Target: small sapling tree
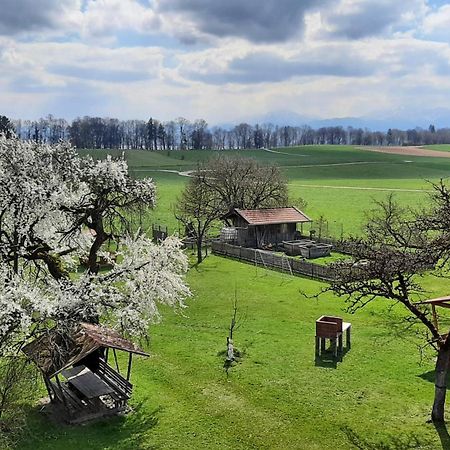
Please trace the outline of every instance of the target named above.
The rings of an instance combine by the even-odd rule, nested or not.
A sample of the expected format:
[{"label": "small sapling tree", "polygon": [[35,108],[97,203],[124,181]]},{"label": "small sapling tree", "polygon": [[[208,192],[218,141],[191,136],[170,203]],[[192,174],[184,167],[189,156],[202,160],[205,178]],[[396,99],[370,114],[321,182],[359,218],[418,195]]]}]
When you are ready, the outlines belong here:
[{"label": "small sapling tree", "polygon": [[219,218],[223,208],[221,199],[216,192],[206,188],[202,182],[202,174],[199,169],[188,182],[180,197],[177,202],[175,213],[176,218],[188,229],[195,239],[197,251],[197,262],[201,263],[203,259],[203,253],[202,251],[205,237],[214,223]]},{"label": "small sapling tree", "polygon": [[235,292],[235,295],[232,306],[232,312],[229,329],[228,330],[226,356],[224,363],[224,368],[228,377],[229,371],[233,365],[239,358],[241,354],[238,349],[234,345],[234,332],[239,328],[242,317],[239,317],[237,296]]}]

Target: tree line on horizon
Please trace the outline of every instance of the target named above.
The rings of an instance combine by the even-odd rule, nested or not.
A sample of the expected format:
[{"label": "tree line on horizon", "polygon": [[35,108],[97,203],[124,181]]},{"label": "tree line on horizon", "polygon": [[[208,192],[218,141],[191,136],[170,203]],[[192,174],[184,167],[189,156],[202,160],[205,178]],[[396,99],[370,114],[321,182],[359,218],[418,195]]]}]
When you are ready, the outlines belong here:
[{"label": "tree line on horizon", "polygon": [[9,134],[13,132],[22,140],[33,140],[40,143],[56,143],[62,140],[69,141],[77,148],[92,149],[109,148],[113,149],[172,150],[191,150],[212,149],[217,150],[259,148],[271,148],[308,145],[353,145],[396,146],[442,144],[450,143],[450,128],[437,128],[432,124],[426,129],[418,127],[406,130],[391,128],[384,132],[352,127],[332,126],[322,127],[315,129],[307,125],[295,126],[282,126],[271,123],[255,124],[241,123],[232,127],[210,126],[204,119],[190,121],[182,117],[165,122],[152,118],[148,120],[124,120],[86,116],[77,118],[70,122],[62,118],[57,118],[51,115],[37,120],[12,120],[0,115],[0,131]]}]

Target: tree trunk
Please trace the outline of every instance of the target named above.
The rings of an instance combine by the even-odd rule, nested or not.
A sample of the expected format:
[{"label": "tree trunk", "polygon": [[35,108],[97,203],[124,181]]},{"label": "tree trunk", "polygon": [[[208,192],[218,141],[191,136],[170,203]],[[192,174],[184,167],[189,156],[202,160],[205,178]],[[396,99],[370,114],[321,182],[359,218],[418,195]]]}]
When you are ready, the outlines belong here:
[{"label": "tree trunk", "polygon": [[231,364],[234,360],[234,347],[232,338],[228,337],[227,338],[227,361]]},{"label": "tree trunk", "polygon": [[103,226],[103,221],[101,215],[95,212],[91,214],[92,224],[88,227],[96,232],[95,239],[92,245],[89,253],[88,262],[88,269],[90,273],[97,274],[99,271],[99,266],[97,260],[98,252],[102,246],[107,240],[109,237],[109,235],[105,233]]},{"label": "tree trunk", "polygon": [[203,259],[202,252],[202,240],[201,238],[197,240],[197,262],[200,263],[201,263]]},{"label": "tree trunk", "polygon": [[447,384],[447,377],[449,366],[450,350],[450,346],[445,344],[439,348],[439,350],[435,368],[435,396],[432,411],[432,418],[433,422],[444,422],[445,403]]}]

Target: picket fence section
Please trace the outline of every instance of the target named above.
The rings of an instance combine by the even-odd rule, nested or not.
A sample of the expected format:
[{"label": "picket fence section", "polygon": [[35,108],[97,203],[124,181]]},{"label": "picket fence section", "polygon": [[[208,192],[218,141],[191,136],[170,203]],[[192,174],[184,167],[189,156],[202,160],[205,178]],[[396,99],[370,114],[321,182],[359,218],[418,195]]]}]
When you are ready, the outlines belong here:
[{"label": "picket fence section", "polygon": [[294,275],[306,276],[315,279],[323,281],[330,281],[335,278],[335,274],[334,270],[327,266],[321,265],[295,258],[277,254],[273,252],[257,249],[247,248],[229,244],[218,241],[212,241],[212,251],[214,254],[228,257],[263,267],[288,272]]}]

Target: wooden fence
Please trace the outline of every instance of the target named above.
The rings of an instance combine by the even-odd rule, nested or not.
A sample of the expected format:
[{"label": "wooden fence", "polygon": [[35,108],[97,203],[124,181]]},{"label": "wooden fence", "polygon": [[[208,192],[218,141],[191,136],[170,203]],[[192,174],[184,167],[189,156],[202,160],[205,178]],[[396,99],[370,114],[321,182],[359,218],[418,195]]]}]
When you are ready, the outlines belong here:
[{"label": "wooden fence", "polygon": [[212,241],[212,253],[219,255],[229,257],[271,269],[281,270],[296,275],[305,276],[323,281],[329,281],[335,279],[335,272],[329,267],[309,262],[268,251],[237,246],[217,241]]}]

